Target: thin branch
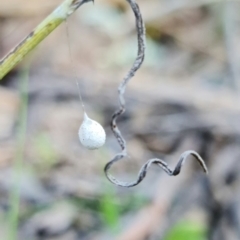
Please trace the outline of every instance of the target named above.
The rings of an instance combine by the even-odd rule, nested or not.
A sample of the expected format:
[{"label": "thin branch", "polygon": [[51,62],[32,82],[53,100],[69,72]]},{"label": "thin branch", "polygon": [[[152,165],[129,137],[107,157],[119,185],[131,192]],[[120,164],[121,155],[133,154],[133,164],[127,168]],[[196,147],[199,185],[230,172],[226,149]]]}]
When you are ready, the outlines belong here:
[{"label": "thin branch", "polygon": [[144,59],[145,53],[145,29],[141,13],[138,4],[133,0],[127,0],[131,7],[135,16],[136,22],[137,35],[138,43],[138,53],[133,65],[120,84],[118,89],[119,101],[119,109],[114,113],[112,117],[111,128],[123,152],[118,153],[112,160],[105,165],[104,171],[108,179],[114,184],[123,187],[132,187],[137,185],[144,179],[151,164],[156,164],[166,172],[169,176],[175,176],[179,174],[183,165],[185,162],[186,158],[190,155],[194,156],[198,161],[206,174],[208,172],[207,168],[203,160],[197,152],[193,151],[187,151],[182,154],[174,170],[172,170],[168,167],[167,163],[160,159],[155,158],[149,160],[144,164],[140,170],[136,181],[130,182],[123,182],[118,180],[109,173],[110,168],[113,164],[127,156],[127,151],[126,142],[121,133],[117,125],[117,121],[118,117],[122,115],[125,111],[125,102],[124,95],[126,88],[127,84],[135,74],[142,64]]},{"label": "thin branch", "polygon": [[125,102],[124,95],[127,83],[129,82],[131,78],[135,75],[136,71],[140,68],[143,62],[145,55],[145,29],[140,11],[138,4],[133,0],[127,0],[131,7],[134,13],[136,20],[136,24],[138,39],[138,54],[134,63],[132,67],[124,78],[123,80],[119,86],[118,90],[119,98],[119,102],[120,106],[118,110],[114,113],[112,117],[111,128],[121,147],[123,151],[126,150],[126,143],[124,139],[121,134],[120,130],[118,129],[117,124],[116,122],[119,116],[125,112]]},{"label": "thin branch", "polygon": [[196,158],[205,173],[208,173],[207,167],[206,167],[205,163],[198,153],[194,151],[186,151],[181,155],[179,161],[173,171],[169,168],[167,163],[160,159],[155,158],[149,160],[144,164],[140,170],[136,181],[130,182],[126,182],[120,181],[115,178],[110,174],[108,172],[112,165],[119,160],[125,157],[126,156],[123,152],[123,154],[118,154],[114,157],[115,158],[108,163],[107,163],[104,169],[105,172],[107,177],[110,181],[116,185],[123,187],[132,187],[138,185],[145,177],[149,168],[152,164],[156,164],[161,168],[170,176],[174,176],[178,175],[181,171],[181,169],[185,162],[188,156],[191,155]]},{"label": "thin branch", "polygon": [[26,37],[16,46],[5,56],[0,60],[0,80],[10,71],[32,50],[44,39],[63,22],[75,11],[82,5],[93,0],[66,0],[59,6],[45,19]]}]

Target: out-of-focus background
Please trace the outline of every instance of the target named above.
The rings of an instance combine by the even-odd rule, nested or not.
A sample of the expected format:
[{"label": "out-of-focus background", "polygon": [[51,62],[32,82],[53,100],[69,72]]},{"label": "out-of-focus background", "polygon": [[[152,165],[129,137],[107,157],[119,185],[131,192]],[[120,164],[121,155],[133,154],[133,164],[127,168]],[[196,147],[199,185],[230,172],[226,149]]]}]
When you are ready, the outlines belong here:
[{"label": "out-of-focus background", "polygon": [[[147,40],[146,58],[142,67],[128,85],[126,95],[127,112],[119,119],[119,127],[126,139],[130,158],[122,161],[112,168],[112,173],[120,179],[128,181],[135,179],[142,164],[154,156],[163,159],[173,168],[181,153],[191,149],[197,151],[205,159],[210,174],[206,177],[194,159],[189,158],[179,176],[170,178],[159,168],[152,166],[143,182],[134,188],[126,189],[117,187],[108,182],[103,172],[104,166],[120,149],[109,127],[112,114],[118,106],[117,87],[133,62],[137,51],[135,20],[127,2],[123,0],[96,0],[94,4],[90,3],[84,5],[68,20],[69,38],[64,24],[55,31],[23,62],[0,82],[0,239],[9,240],[146,240],[231,240],[240,239],[240,191],[239,187],[240,153],[240,106],[239,102],[240,80],[240,4],[236,1],[206,0],[138,0],[146,26]],[[24,37],[59,4],[62,0],[0,0],[0,57],[4,55]],[[107,132],[107,141],[103,148],[93,151],[86,150],[79,144],[78,131],[83,115],[75,82],[76,76],[79,82],[83,99],[88,115],[102,124]],[[72,53],[70,58],[68,42]]]}]

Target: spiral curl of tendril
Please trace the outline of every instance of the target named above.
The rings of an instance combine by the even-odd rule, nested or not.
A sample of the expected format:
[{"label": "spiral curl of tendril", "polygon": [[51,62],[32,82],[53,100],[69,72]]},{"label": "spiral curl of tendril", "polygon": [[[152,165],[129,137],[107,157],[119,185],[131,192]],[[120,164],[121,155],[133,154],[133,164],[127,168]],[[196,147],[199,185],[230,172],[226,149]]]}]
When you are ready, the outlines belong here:
[{"label": "spiral curl of tendril", "polygon": [[169,176],[174,176],[178,175],[181,171],[181,169],[185,162],[188,156],[191,155],[197,160],[205,173],[209,173],[208,172],[206,165],[204,161],[197,152],[190,150],[182,153],[176,166],[173,171],[169,168],[167,163],[160,159],[154,158],[147,161],[141,168],[138,174],[136,181],[130,182],[124,182],[118,180],[109,173],[110,168],[113,164],[127,156],[127,151],[126,142],[121,133],[117,125],[117,118],[125,112],[125,102],[124,95],[126,88],[127,84],[135,74],[142,64],[144,60],[145,54],[145,28],[140,10],[138,4],[133,0],[127,0],[131,7],[135,16],[137,33],[138,45],[138,53],[136,58],[131,68],[126,75],[123,80],[120,84],[118,88],[119,104],[119,109],[113,114],[111,122],[111,128],[122,150],[120,153],[116,154],[114,158],[108,162],[105,166],[104,171],[109,181],[116,185],[123,187],[132,187],[138,185],[145,177],[149,168],[153,164],[155,164],[165,171]]}]

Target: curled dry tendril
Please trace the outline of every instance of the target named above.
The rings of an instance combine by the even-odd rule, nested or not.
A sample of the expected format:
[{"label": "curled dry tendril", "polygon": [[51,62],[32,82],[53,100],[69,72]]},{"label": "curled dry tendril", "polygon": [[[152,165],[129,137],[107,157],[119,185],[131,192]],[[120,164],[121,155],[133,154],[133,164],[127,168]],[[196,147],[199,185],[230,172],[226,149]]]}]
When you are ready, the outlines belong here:
[{"label": "curled dry tendril", "polygon": [[120,84],[118,88],[119,102],[119,109],[113,114],[111,124],[111,128],[115,136],[118,141],[122,151],[116,155],[113,159],[106,164],[104,170],[106,176],[112,183],[122,187],[132,187],[137,185],[144,179],[151,164],[155,164],[164,170],[167,174],[171,176],[175,176],[179,174],[184,163],[188,156],[191,155],[196,158],[203,169],[206,174],[208,171],[204,161],[197,152],[193,151],[187,151],[182,154],[174,170],[172,170],[169,168],[167,163],[160,159],[154,158],[149,160],[144,164],[140,170],[136,181],[130,182],[126,182],[120,181],[113,177],[109,172],[110,169],[113,164],[127,156],[126,142],[123,137],[117,125],[117,118],[125,112],[125,102],[124,95],[127,84],[141,66],[143,62],[145,54],[145,29],[141,13],[138,4],[133,0],[127,0],[131,7],[134,13],[136,21],[136,25],[138,42],[138,53],[133,65]]}]

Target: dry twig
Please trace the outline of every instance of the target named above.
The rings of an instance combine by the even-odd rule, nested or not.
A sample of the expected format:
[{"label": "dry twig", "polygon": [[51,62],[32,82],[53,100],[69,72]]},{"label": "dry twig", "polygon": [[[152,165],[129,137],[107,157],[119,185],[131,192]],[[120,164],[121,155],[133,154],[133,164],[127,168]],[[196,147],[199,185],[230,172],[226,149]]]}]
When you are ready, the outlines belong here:
[{"label": "dry twig", "polygon": [[189,155],[194,156],[198,161],[203,169],[206,174],[207,172],[207,168],[203,160],[197,152],[193,151],[187,151],[182,154],[174,170],[172,170],[168,167],[167,163],[160,159],[155,158],[149,160],[144,164],[140,170],[136,181],[130,182],[123,182],[118,180],[112,176],[109,172],[110,169],[113,164],[127,156],[126,142],[117,126],[117,118],[125,112],[125,102],[124,95],[127,84],[135,74],[142,64],[144,59],[145,53],[145,29],[141,13],[138,4],[133,0],[127,0],[131,7],[134,13],[136,20],[136,25],[138,40],[138,53],[133,65],[123,80],[120,84],[118,90],[120,107],[112,116],[111,128],[123,152],[118,153],[111,161],[107,163],[104,169],[107,178],[113,183],[119,186],[124,187],[132,187],[137,185],[145,178],[148,169],[153,163],[156,164],[164,170],[167,174],[171,176],[175,176],[179,174],[182,166]]}]

